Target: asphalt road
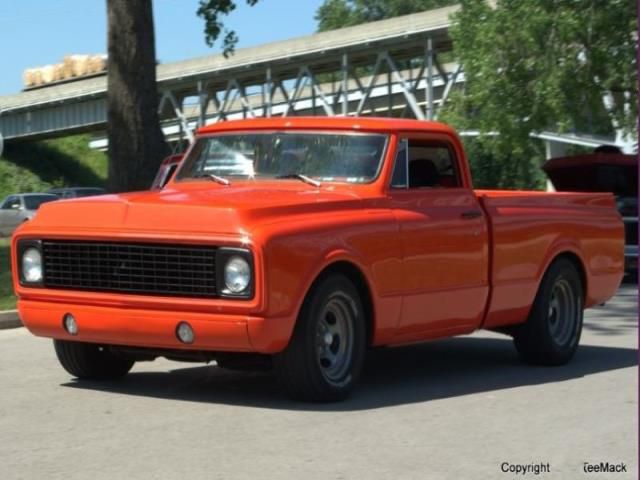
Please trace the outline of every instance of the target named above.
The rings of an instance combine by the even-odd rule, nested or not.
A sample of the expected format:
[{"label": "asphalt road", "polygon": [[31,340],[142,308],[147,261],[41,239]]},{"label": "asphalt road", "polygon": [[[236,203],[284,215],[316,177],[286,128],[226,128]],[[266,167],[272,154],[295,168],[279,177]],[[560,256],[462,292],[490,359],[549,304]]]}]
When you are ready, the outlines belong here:
[{"label": "asphalt road", "polygon": [[[150,478],[211,479],[383,479],[638,478],[637,288],[626,286],[607,306],[588,311],[580,349],[572,363],[566,367],[536,368],[520,365],[509,339],[488,332],[418,346],[378,350],[371,355],[360,387],[349,401],[332,405],[304,405],[287,401],[268,374],[229,373],[215,367],[160,361],[138,364],[124,381],[107,383],[75,382],[58,366],[50,341],[32,337],[23,329],[0,331],[0,479],[102,479]],[[500,471],[504,462],[511,464],[549,463],[551,473],[517,475]],[[583,462],[597,464],[602,461],[626,463],[627,474],[596,474],[583,472]]]}]

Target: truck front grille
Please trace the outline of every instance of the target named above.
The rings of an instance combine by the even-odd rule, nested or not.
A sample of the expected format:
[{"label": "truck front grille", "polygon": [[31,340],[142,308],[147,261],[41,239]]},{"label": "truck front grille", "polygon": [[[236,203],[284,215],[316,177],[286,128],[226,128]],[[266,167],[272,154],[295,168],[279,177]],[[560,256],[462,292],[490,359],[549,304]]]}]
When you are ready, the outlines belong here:
[{"label": "truck front grille", "polygon": [[42,242],[44,271],[44,285],[49,288],[151,295],[194,297],[217,297],[216,284],[216,247],[131,243],[78,241],[58,241],[46,240]]}]

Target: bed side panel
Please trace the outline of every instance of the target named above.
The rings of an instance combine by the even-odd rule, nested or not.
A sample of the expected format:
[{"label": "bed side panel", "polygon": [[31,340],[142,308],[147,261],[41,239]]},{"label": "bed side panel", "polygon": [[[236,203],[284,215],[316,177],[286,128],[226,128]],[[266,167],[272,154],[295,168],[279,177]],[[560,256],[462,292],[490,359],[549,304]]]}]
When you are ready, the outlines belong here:
[{"label": "bed side panel", "polygon": [[591,194],[495,191],[476,191],[489,216],[493,233],[492,280],[492,293],[484,328],[489,328],[523,322],[527,317],[542,277],[553,259],[563,253],[571,253],[579,258],[584,267],[587,286],[586,307],[607,301],[615,292],[623,276],[624,249],[623,226],[620,216],[615,209],[613,197],[608,194]]}]

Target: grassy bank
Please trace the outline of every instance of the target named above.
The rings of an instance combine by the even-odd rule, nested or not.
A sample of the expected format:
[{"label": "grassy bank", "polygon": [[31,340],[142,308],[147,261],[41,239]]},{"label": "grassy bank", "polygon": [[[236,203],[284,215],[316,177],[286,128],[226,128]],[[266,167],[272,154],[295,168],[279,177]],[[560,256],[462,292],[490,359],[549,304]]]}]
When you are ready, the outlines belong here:
[{"label": "grassy bank", "polygon": [[8,239],[0,239],[0,311],[14,309],[15,307],[15,298],[13,294],[13,289],[11,280],[9,248],[10,240]]},{"label": "grassy bank", "polygon": [[0,160],[0,199],[12,193],[40,192],[52,187],[69,186],[89,186],[104,187],[107,173],[107,158],[103,152],[92,150],[88,147],[90,136],[86,135],[76,135],[49,141],[7,144]]}]

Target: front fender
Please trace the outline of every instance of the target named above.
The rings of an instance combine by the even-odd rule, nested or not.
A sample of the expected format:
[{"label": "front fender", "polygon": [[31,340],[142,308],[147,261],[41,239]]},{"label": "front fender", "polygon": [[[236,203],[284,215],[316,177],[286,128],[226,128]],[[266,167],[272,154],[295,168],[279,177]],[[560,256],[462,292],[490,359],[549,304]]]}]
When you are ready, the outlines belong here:
[{"label": "front fender", "polygon": [[338,262],[347,262],[359,270],[364,278],[372,300],[372,308],[376,313],[376,319],[384,319],[384,325],[375,323],[374,342],[380,343],[380,331],[388,332],[397,326],[401,301],[401,247],[395,220],[390,217],[371,215],[364,215],[356,219],[342,219],[333,217],[330,223],[319,223],[308,228],[290,224],[285,227],[254,234],[264,253],[264,281],[265,309],[264,316],[268,318],[287,319],[287,343],[304,300],[314,282],[323,271]]}]

